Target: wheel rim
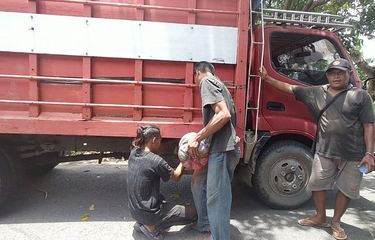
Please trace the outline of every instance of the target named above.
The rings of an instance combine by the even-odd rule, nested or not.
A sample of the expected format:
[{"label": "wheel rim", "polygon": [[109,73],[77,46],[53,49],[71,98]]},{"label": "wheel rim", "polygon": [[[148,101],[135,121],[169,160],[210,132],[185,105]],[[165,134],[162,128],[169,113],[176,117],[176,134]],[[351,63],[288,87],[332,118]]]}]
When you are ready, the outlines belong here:
[{"label": "wheel rim", "polygon": [[298,193],[305,188],[307,184],[308,170],[306,166],[299,161],[295,159],[282,159],[273,165],[271,173],[269,177],[270,184],[273,190],[278,193],[282,195],[293,195]]}]

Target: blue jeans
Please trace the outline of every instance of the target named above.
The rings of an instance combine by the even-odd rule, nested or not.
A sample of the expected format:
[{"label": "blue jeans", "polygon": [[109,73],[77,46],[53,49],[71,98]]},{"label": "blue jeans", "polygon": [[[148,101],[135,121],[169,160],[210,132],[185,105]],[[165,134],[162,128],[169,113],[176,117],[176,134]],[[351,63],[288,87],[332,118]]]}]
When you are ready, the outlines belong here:
[{"label": "blue jeans", "polygon": [[197,229],[202,232],[210,230],[213,240],[230,240],[230,215],[232,199],[231,182],[235,168],[239,162],[240,152],[239,148],[236,148],[235,150],[217,153],[210,153],[208,163],[208,167],[200,170],[193,173],[191,187],[194,200],[198,215],[197,225]]}]

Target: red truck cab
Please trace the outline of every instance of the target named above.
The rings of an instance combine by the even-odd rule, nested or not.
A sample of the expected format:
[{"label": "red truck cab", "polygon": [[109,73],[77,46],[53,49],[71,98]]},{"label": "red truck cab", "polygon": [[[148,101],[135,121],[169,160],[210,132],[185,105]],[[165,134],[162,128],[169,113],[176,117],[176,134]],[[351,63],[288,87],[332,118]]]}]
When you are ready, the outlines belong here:
[{"label": "red truck cab", "polygon": [[[281,92],[273,87],[262,83],[255,74],[260,67],[262,47],[264,47],[264,55],[263,64],[269,75],[280,81],[295,85],[308,86],[328,84],[325,72],[329,63],[338,58],[350,59],[349,55],[344,47],[334,32],[326,30],[303,27],[271,24],[264,27],[264,45],[255,46],[253,57],[255,63],[251,69],[253,74],[250,81],[249,96],[250,112],[247,119],[248,129],[254,129],[250,132],[246,147],[251,150],[246,151],[244,161],[247,165],[243,169],[243,179],[254,186],[259,197],[271,207],[280,208],[286,208],[299,205],[308,199],[310,195],[306,190],[307,183],[311,167],[312,155],[310,150],[315,135],[316,125],[306,106],[295,100],[294,96]],[[355,69],[352,73],[352,84],[360,87],[360,81]],[[257,28],[254,33],[256,41],[261,42],[262,36],[262,28]],[[252,174],[252,180],[245,178]],[[256,106],[259,97],[259,110]]]}]

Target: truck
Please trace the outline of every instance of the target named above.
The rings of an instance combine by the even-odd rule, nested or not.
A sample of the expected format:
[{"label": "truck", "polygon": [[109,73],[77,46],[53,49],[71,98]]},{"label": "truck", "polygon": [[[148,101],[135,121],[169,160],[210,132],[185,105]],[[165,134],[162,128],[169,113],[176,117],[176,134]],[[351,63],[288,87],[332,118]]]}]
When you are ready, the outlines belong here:
[{"label": "truck", "polygon": [[[241,138],[241,160],[236,171],[237,176],[255,189],[254,193],[269,207],[281,209],[296,208],[308,200],[312,194],[306,189],[313,159],[311,148],[314,140],[316,125],[306,107],[295,99],[262,82],[257,72],[262,65],[274,79],[296,85],[318,85],[327,83],[324,71],[330,62],[339,58],[351,59],[335,32],[348,26],[340,17],[326,14],[256,8],[247,0],[58,0],[1,0],[0,6],[0,203],[7,201],[17,189],[17,184],[27,172],[41,174],[50,171],[59,163],[83,160],[100,160],[109,157],[126,158],[138,126],[151,124],[160,127],[163,140],[162,154],[173,166],[179,162],[176,156],[179,139],[186,133],[199,131],[202,127],[201,101],[198,86],[194,83],[193,70],[195,62],[206,61],[214,64],[217,76],[226,84],[234,99],[237,113],[236,132]],[[353,83],[358,86],[360,81],[355,70],[352,76]]]}]

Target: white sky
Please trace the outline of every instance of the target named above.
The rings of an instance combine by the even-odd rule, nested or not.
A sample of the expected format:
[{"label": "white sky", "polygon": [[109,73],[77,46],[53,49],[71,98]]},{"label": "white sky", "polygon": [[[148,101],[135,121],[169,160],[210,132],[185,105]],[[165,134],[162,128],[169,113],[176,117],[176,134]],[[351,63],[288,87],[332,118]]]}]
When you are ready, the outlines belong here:
[{"label": "white sky", "polygon": [[[373,58],[375,59],[375,39],[372,40],[364,39],[363,45],[363,49],[364,59]],[[375,65],[374,63],[371,65]]]}]

